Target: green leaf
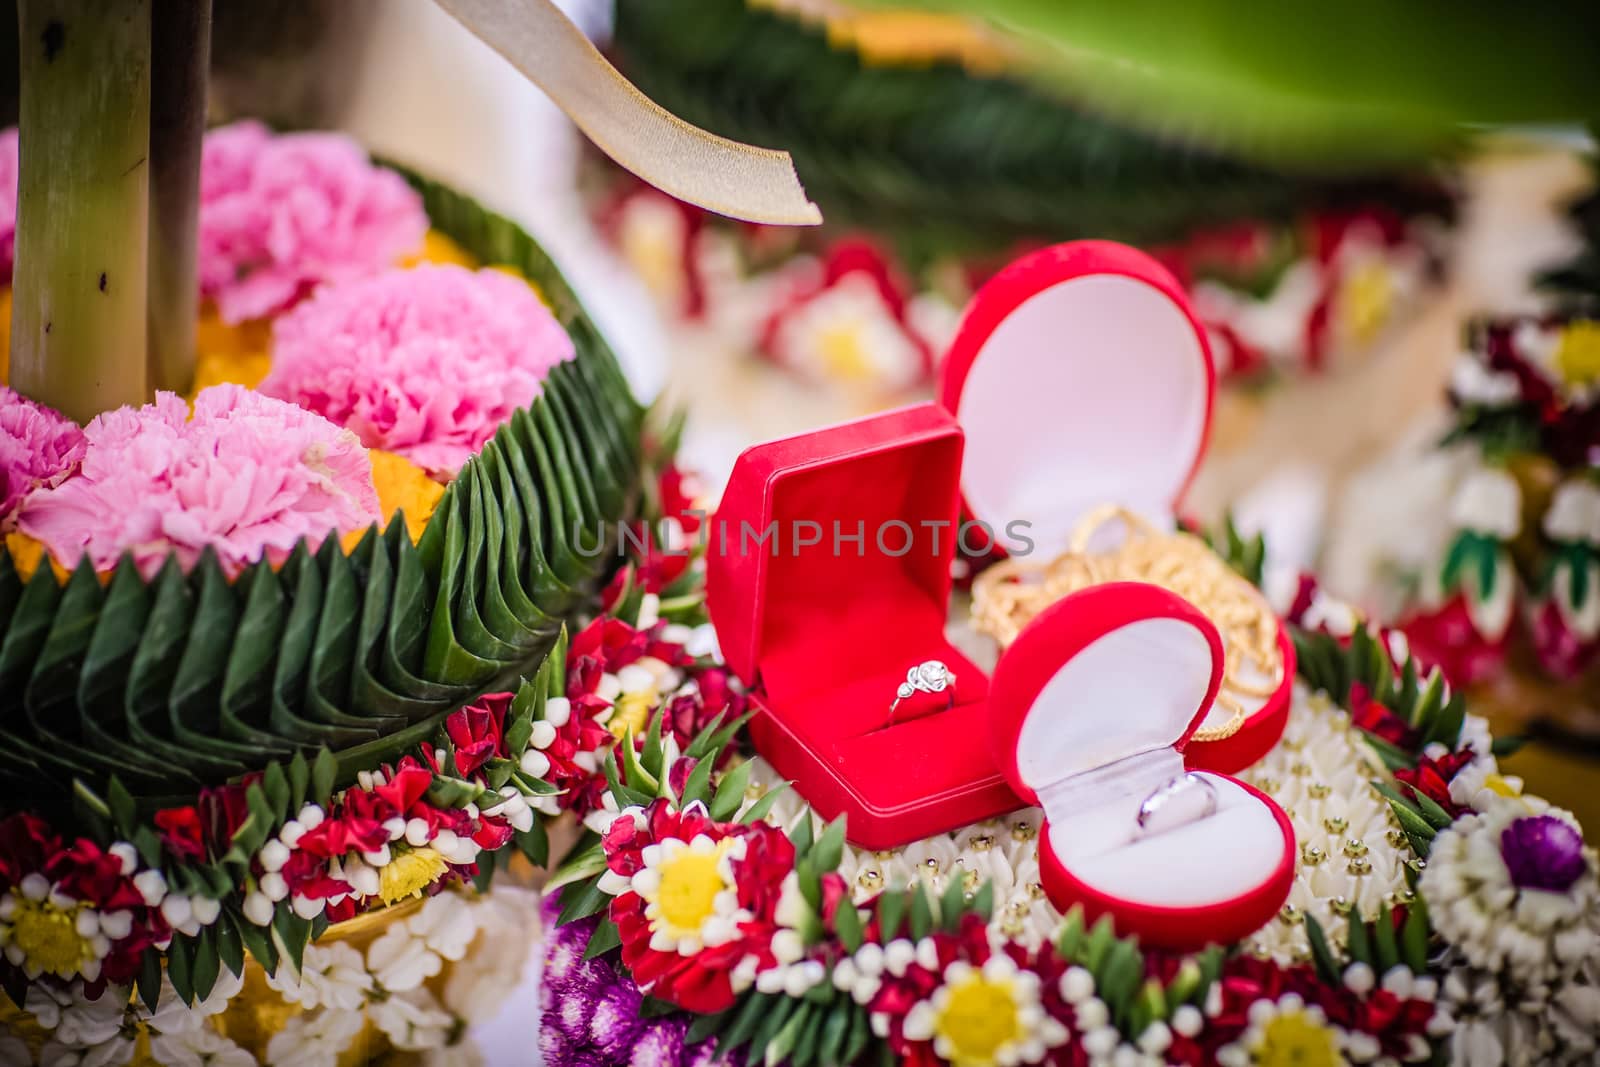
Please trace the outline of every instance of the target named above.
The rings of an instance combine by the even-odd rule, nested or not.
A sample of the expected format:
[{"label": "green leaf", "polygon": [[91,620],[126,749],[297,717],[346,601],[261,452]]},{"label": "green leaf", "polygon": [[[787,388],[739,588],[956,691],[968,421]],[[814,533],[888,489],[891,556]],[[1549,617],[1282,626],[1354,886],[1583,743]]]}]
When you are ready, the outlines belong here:
[{"label": "green leaf", "polygon": [[814,867],[819,874],[836,871],[842,859],[845,840],[846,818],[842,815],[828,824],[809,856]]},{"label": "green leaf", "polygon": [[319,806],[326,806],[333,794],[337,769],[337,762],[332,752],[325,748],[318,751],[311,769],[311,795]]},{"label": "green leaf", "polygon": [[1377,960],[1376,969],[1381,976],[1401,962],[1391,908],[1383,907],[1373,925],[1373,942]]},{"label": "green leaf", "polygon": [[786,997],[779,997],[771,1004],[770,1009],[760,1021],[753,1034],[746,1055],[746,1063],[751,1067],[762,1062],[766,1047],[800,1008],[800,1002]]},{"label": "green leaf", "polygon": [[714,768],[715,760],[711,757],[700,757],[685,783],[679,797],[680,807],[696,802],[707,803],[708,809],[711,800],[710,781]]},{"label": "green leaf", "polygon": [[744,801],[745,793],[748,786],[753,765],[750,761],[745,761],[724,774],[710,805],[710,816],[714,821],[725,822],[733,818]]},{"label": "green leaf", "polygon": [[849,900],[841,900],[835,911],[834,922],[834,931],[847,952],[853,953],[861,947],[864,939],[863,928],[859,914]]},{"label": "green leaf", "polygon": [[1410,906],[1401,933],[1401,950],[1406,964],[1415,974],[1424,975],[1428,970],[1428,951],[1430,936],[1429,923],[1425,904],[1419,896]]},{"label": "green leaf", "polygon": [[181,1002],[186,1005],[192,1005],[195,999],[192,975],[193,965],[193,942],[185,935],[175,934],[172,938],[166,954],[166,974]]},{"label": "green leaf", "polygon": [[722,1036],[719,1047],[731,1052],[746,1044],[754,1035],[758,1026],[769,1014],[768,1009],[776,1002],[783,999],[773,995],[753,994],[748,996],[731,1025]]},{"label": "green leaf", "polygon": [[799,1041],[800,1036],[814,1015],[815,1009],[808,1004],[797,1009],[776,1033],[766,1047],[763,1056],[766,1067],[778,1067],[779,1064],[789,1060]]},{"label": "green leaf", "polygon": [[821,1041],[818,1052],[819,1062],[826,1067],[843,1067],[842,1055],[846,1039],[850,1031],[854,1015],[860,1008],[846,999],[835,1006],[828,1014],[822,1028]]},{"label": "green leaf", "polygon": [[724,1028],[730,1024],[737,1008],[731,1008],[726,1011],[710,1014],[695,1015],[685,1036],[685,1043],[689,1045],[697,1045],[714,1036],[721,1034]]},{"label": "green leaf", "polygon": [[809,809],[805,809],[787,834],[795,851],[797,856],[804,856],[811,850],[813,843],[813,816]]},{"label": "green leaf", "polygon": [[136,983],[138,997],[152,1015],[158,1008],[163,976],[161,951],[150,946],[141,953],[140,968]]},{"label": "green leaf", "polygon": [[217,952],[221,961],[235,977],[241,975],[244,962],[244,944],[238,928],[230,912],[224,908],[215,925]]},{"label": "green leaf", "polygon": [[915,941],[919,941],[930,934],[934,927],[931,905],[924,886],[920,881],[910,888],[909,921],[910,938]]},{"label": "green leaf", "polygon": [[620,932],[614,923],[608,918],[602,918],[591,937],[585,951],[583,958],[587,960],[594,959],[621,946]]},{"label": "green leaf", "polygon": [[885,893],[878,898],[877,911],[882,938],[885,944],[898,936],[901,922],[905,915],[908,901],[905,891],[897,890]]},{"label": "green leaf", "polygon": [[220,960],[212,928],[203,928],[195,944],[192,974],[193,990],[196,1001],[203,1000],[210,995],[220,972]]},{"label": "green leaf", "polygon": [[278,948],[291,963],[295,972],[299,973],[302,968],[303,954],[310,935],[310,922],[297,916],[289,907],[280,904],[276,909],[271,930],[274,942]]},{"label": "green leaf", "polygon": [[771,786],[737,821],[747,825],[751,825],[765,820],[770,813],[772,808],[785,790],[789,788],[790,782],[780,782]]},{"label": "green leaf", "polygon": [[1348,955],[1353,962],[1361,962],[1373,967],[1381,974],[1383,969],[1378,967],[1375,950],[1369,938],[1367,926],[1358,912],[1353,910],[1349,917],[1346,945]]},{"label": "green leaf", "polygon": [[1337,986],[1342,981],[1341,972],[1330,949],[1320,923],[1312,915],[1306,914],[1304,920],[1313,962],[1322,981],[1331,986]]},{"label": "green leaf", "polygon": [[557,919],[557,927],[600,913],[608,907],[612,898],[593,884],[586,885],[574,883],[564,888],[561,897],[562,907]]},{"label": "green leaf", "polygon": [[958,929],[965,903],[964,882],[960,867],[950,875],[945,891],[940,901],[940,912],[941,926],[945,931],[953,933]]},{"label": "green leaf", "polygon": [[[648,773],[639,761],[631,728],[625,731],[622,742],[615,748],[622,753],[623,764],[627,771],[627,778],[631,788],[640,793],[648,793],[653,795],[660,784],[654,775]],[[724,820],[713,815],[719,822]]]},{"label": "green leaf", "polygon": [[986,923],[992,919],[994,902],[994,886],[992,880],[985,880],[974,897],[970,910],[984,919]]}]

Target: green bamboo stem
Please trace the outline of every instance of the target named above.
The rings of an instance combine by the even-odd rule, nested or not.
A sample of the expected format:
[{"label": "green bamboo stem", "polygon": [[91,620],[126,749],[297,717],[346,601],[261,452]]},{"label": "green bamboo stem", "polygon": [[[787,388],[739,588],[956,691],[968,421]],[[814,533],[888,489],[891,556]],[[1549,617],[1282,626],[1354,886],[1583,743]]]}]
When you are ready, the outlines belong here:
[{"label": "green bamboo stem", "polygon": [[142,403],[147,397],[146,340],[151,0],[19,0],[20,57],[19,191],[10,368],[11,384],[21,392],[82,422],[119,405]]},{"label": "green bamboo stem", "polygon": [[207,86],[212,16],[212,0],[158,0],[152,10],[152,64],[150,118],[150,175],[148,345],[149,384],[152,388],[187,393],[193,382],[198,309],[197,242],[200,162],[207,107]]}]

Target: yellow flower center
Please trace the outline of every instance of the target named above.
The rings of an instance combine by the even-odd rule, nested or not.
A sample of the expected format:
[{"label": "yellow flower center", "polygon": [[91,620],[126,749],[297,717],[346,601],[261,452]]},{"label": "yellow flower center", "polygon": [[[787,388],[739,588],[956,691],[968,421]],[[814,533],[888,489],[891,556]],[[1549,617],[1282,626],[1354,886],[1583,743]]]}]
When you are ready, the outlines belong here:
[{"label": "yellow flower center", "polygon": [[817,341],[826,371],[830,377],[845,381],[862,381],[870,378],[873,373],[873,364],[864,341],[863,332],[858,321],[852,320],[827,326],[820,331]]},{"label": "yellow flower center", "polygon": [[616,701],[612,715],[607,724],[614,737],[620,741],[630,731],[634,737],[641,737],[646,731],[651,711],[660,703],[660,695],[653,689],[623,695]]},{"label": "yellow flower center", "polygon": [[1393,276],[1381,259],[1373,259],[1356,266],[1345,279],[1341,294],[1341,312],[1345,329],[1362,345],[1372,341],[1388,319],[1394,298]]},{"label": "yellow flower center", "polygon": [[69,978],[78,973],[83,965],[96,959],[91,943],[76,931],[76,918],[83,905],[62,909],[49,902],[29,900],[19,893],[15,895],[17,905],[12,917],[10,939],[23,953],[27,963],[63,978]]},{"label": "yellow flower center", "polygon": [[1600,321],[1578,321],[1567,326],[1562,332],[1555,357],[1555,364],[1564,381],[1573,385],[1583,385],[1600,379]]},{"label": "yellow flower center", "polygon": [[1520,795],[1520,790],[1502,776],[1498,774],[1490,774],[1485,777],[1484,786],[1494,794],[1504,797],[1515,797]]},{"label": "yellow flower center", "polygon": [[995,1063],[999,1050],[1020,1037],[1021,1033],[1011,980],[989,980],[979,972],[948,988],[949,996],[934,1025],[935,1034],[945,1039],[950,1045],[949,1061],[957,1067],[982,1067]]},{"label": "yellow flower center", "polygon": [[1343,1062],[1334,1032],[1302,1011],[1293,1011],[1276,1015],[1263,1029],[1262,1038],[1253,1050],[1254,1062],[1262,1067],[1336,1067]]},{"label": "yellow flower center", "polygon": [[431,847],[424,846],[393,854],[390,862],[380,869],[380,896],[385,904],[391,904],[418,894],[445,874],[448,866],[443,857]]},{"label": "yellow flower center", "polygon": [[722,860],[734,843],[734,839],[726,838],[719,842],[715,850],[708,853],[682,851],[659,867],[660,882],[653,901],[659,909],[659,923],[673,936],[698,933],[705,922],[715,914],[717,896],[731,887],[720,870]]}]

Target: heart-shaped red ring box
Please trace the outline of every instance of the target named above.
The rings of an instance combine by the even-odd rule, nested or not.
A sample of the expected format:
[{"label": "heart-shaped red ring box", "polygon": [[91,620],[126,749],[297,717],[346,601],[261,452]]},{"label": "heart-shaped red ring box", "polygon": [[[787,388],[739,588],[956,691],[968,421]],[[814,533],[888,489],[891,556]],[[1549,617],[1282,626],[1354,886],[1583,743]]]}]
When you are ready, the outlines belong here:
[{"label": "heart-shaped red ring box", "polygon": [[989,738],[995,760],[1017,793],[1045,811],[1039,839],[1040,872],[1047,895],[1062,910],[1080,903],[1091,920],[1110,914],[1119,934],[1137,934],[1145,943],[1178,950],[1238,940],[1268,922],[1288,897],[1294,873],[1295,834],[1285,813],[1263,793],[1225,774],[1193,771],[1215,790],[1215,812],[1182,824],[1140,833],[1137,816],[1147,796],[1186,771],[1183,750],[1216,696],[1222,673],[1222,644],[1215,628],[1197,608],[1172,592],[1148,584],[1110,583],[1074,593],[1041,612],[1006,650],[993,674],[989,699]]},{"label": "heart-shaped red ring box", "polygon": [[[966,434],[961,486],[965,513],[997,533],[998,548],[1016,555],[1022,539],[998,536],[1012,530],[1032,541],[1032,558],[1045,563],[1067,549],[1079,521],[1102,504],[1122,505],[1159,529],[1175,529],[1183,495],[1204,457],[1215,393],[1215,377],[1207,335],[1180,284],[1151,257],[1127,246],[1101,240],[1064,243],[1026,255],[997,273],[973,298],[940,372],[940,402],[954,414]],[[1287,718],[1295,668],[1294,645],[1280,621],[1277,638],[1284,669],[1269,695],[1242,698],[1245,720],[1231,736],[1190,744],[1187,755],[1190,766],[1232,773],[1257,762],[1281,737]],[[1221,726],[1234,712],[1213,705],[1204,725]],[[1245,677],[1262,689],[1273,679]]]}]

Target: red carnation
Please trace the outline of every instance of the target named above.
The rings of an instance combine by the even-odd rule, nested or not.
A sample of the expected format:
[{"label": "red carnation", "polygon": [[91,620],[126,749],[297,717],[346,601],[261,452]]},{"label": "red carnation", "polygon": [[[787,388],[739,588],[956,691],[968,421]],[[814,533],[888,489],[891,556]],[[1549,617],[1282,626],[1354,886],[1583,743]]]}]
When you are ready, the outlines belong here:
[{"label": "red carnation", "polygon": [[162,843],[175,858],[202,861],[205,857],[205,846],[203,841],[201,815],[193,805],[180,808],[164,809],[156,812],[154,822],[161,835]]}]

